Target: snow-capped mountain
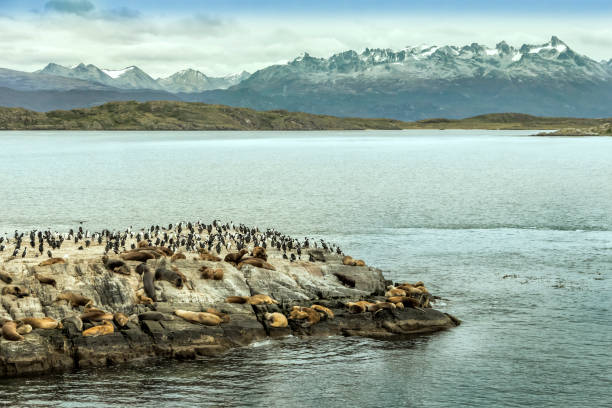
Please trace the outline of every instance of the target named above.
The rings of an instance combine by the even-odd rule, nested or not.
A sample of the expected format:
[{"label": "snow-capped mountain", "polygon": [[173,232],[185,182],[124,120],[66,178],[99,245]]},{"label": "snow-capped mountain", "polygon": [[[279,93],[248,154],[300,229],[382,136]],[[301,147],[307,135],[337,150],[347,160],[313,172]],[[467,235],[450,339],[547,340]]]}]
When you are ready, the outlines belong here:
[{"label": "snow-capped mountain", "polygon": [[207,76],[201,72],[193,69],[185,69],[165,78],[158,78],[157,83],[169,92],[178,93],[185,93],[200,92],[215,89],[225,89],[237,84],[248,77],[250,74],[244,70],[242,73],[219,77],[211,77]]}]

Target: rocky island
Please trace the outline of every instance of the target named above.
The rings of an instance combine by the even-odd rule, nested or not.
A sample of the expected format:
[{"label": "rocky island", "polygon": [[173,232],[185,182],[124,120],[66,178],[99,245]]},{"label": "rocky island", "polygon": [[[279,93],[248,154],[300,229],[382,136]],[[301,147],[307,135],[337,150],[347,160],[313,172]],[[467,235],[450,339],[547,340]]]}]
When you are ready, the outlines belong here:
[{"label": "rocky island", "polygon": [[271,229],[266,230],[216,222],[210,224],[183,222],[162,227],[156,226],[140,230],[90,232],[81,228],[64,233],[34,230],[0,237],[0,324],[3,330],[0,345],[0,377],[36,374],[84,367],[103,366],[156,357],[188,359],[217,354],[264,339],[288,336],[364,336],[387,339],[430,333],[459,325],[458,318],[431,308],[436,299],[421,282],[394,283],[386,280],[381,271],[343,254],[339,247],[322,241],[294,239]]}]

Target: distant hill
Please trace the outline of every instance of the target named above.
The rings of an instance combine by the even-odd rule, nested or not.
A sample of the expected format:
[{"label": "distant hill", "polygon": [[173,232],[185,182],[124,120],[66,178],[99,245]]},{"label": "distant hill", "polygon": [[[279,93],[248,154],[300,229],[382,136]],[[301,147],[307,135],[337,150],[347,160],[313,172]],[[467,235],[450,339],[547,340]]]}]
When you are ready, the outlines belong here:
[{"label": "distant hill", "polygon": [[414,122],[406,122],[390,119],[346,118],[280,110],[268,111],[257,111],[247,108],[238,108],[221,105],[167,101],[140,102],[130,101],[128,102],[113,102],[90,108],[52,111],[44,113],[18,108],[0,108],[0,130],[7,130],[358,130],[371,129],[388,130],[411,129],[566,129],[566,135],[572,129],[579,134],[590,134],[602,128],[609,133],[611,119],[586,119],[543,117],[514,113],[489,114],[463,119],[430,119]]}]

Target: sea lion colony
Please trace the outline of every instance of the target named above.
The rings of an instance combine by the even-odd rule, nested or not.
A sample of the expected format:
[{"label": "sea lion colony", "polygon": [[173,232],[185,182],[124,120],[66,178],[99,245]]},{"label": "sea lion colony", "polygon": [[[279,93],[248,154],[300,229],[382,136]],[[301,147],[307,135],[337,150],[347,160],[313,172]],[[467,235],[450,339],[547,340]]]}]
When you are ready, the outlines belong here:
[{"label": "sea lion colony", "polygon": [[[141,276],[141,291],[137,291],[137,303],[152,306],[158,301],[156,282],[163,280],[180,289],[193,290],[193,284],[174,266],[169,266],[173,261],[187,258],[187,254],[193,254],[194,259],[228,263],[240,270],[245,265],[274,270],[274,266],[268,262],[268,249],[275,250],[278,257],[294,262],[302,259],[302,250],[312,249],[344,255],[337,245],[306,238],[301,241],[282,234],[273,229],[262,231],[242,225],[225,224],[215,221],[211,224],[198,223],[183,222],[165,227],[154,226],[135,232],[131,227],[121,232],[108,230],[91,233],[81,227],[64,234],[55,232],[34,230],[27,233],[16,232],[11,236],[0,237],[0,251],[11,254],[3,261],[8,262],[18,258],[35,262],[40,267],[61,263],[85,253],[97,252],[106,268],[114,273],[130,275],[133,270],[125,261],[141,262],[133,269]],[[66,319],[86,336],[98,336],[110,334],[126,326],[129,321],[156,320],[171,320],[173,316],[154,311],[129,316],[96,308],[92,299],[71,291],[62,291],[57,297],[56,302],[65,301],[75,310],[75,314]],[[429,295],[421,281],[413,285],[408,283],[388,288],[385,302],[351,301],[345,305],[351,313],[378,312],[385,309],[429,307]],[[286,316],[279,312],[265,314],[265,319],[269,327],[287,327],[289,320],[306,327],[334,317],[333,311],[321,305],[314,304],[309,307],[294,305]],[[6,340],[20,341],[33,329],[49,330],[62,329],[62,323],[48,317],[39,318],[29,317],[15,320],[0,319],[0,325],[3,336]],[[202,313],[177,309],[174,315],[194,324],[219,325],[230,321],[230,315],[211,308]],[[2,296],[18,298],[32,295],[28,289],[14,282],[13,276],[0,271],[0,280],[7,284],[2,289]],[[279,304],[277,300],[265,294],[255,294],[251,296],[231,296],[226,299],[227,303],[249,304],[254,306]],[[223,269],[202,266],[201,279],[223,280]],[[37,272],[35,277],[42,284],[56,286],[56,281],[48,274]],[[365,262],[344,256],[343,265],[364,266]],[[162,260],[153,272],[146,264],[149,259]],[[309,250],[307,262],[315,262],[323,257]]]}]

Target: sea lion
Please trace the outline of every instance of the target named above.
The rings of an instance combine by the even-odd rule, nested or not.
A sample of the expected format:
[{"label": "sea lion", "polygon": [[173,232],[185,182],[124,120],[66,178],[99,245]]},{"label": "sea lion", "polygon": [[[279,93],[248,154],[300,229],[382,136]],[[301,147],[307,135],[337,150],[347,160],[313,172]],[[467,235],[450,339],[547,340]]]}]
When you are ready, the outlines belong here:
[{"label": "sea lion", "polygon": [[223,320],[223,323],[228,323],[230,322],[230,318],[229,314],[224,313],[220,312],[213,308],[209,308],[204,312],[213,314],[219,317]]},{"label": "sea lion", "polygon": [[192,323],[198,323],[203,324],[209,326],[216,326],[222,323],[223,319],[215,314],[204,312],[195,312],[177,309],[174,313],[178,316]]},{"label": "sea lion", "polygon": [[39,318],[31,317],[19,319],[19,323],[29,325],[34,328],[39,329],[43,329],[50,330],[62,327],[60,323],[56,320],[50,317]]},{"label": "sea lion", "polygon": [[306,307],[294,306],[291,311],[289,317],[293,320],[307,320],[307,323],[302,326],[307,327],[313,325],[319,322],[321,318],[321,314],[313,308]]},{"label": "sea lion", "polygon": [[129,320],[129,317],[126,315],[120,312],[118,312],[114,314],[114,320],[118,327],[125,327],[127,324]]},{"label": "sea lion", "polygon": [[349,302],[346,304],[349,309],[349,312],[355,314],[362,313],[366,312],[369,306],[374,304],[374,303],[366,301],[359,301],[355,302]]},{"label": "sea lion", "polygon": [[366,309],[370,312],[377,312],[380,310],[384,309],[395,310],[396,308],[395,304],[391,302],[377,302],[376,304],[370,305]]},{"label": "sea lion", "polygon": [[17,322],[13,321],[8,321],[3,324],[2,329],[2,334],[5,339],[12,341],[23,341],[24,337],[20,334],[18,333],[17,328]]},{"label": "sea lion", "polygon": [[6,273],[2,272],[0,272],[0,280],[7,284],[13,283],[12,282],[12,277]]},{"label": "sea lion", "polygon": [[153,311],[149,311],[149,312],[140,313],[137,318],[141,321],[145,320],[152,321],[164,321],[173,320],[172,316],[168,316],[160,312]]},{"label": "sea lion", "polygon": [[388,297],[387,301],[393,303],[398,303],[400,302],[404,304],[404,306],[412,307],[416,307],[420,306],[420,301],[417,299],[407,296],[396,296],[392,297]]},{"label": "sea lion", "polygon": [[179,274],[172,270],[167,269],[162,266],[155,269],[155,280],[164,280],[169,282],[179,289],[183,288],[183,280]]},{"label": "sea lion", "polygon": [[136,293],[136,303],[141,304],[152,304],[155,302],[151,298],[145,295],[140,293]]},{"label": "sea lion", "polygon": [[145,262],[138,264],[135,270],[139,275],[142,275],[148,267],[147,267]]},{"label": "sea lion", "polygon": [[125,252],[119,255],[122,259],[128,261],[128,260],[133,261],[145,262],[150,259],[157,259],[164,255],[161,251],[145,248],[141,249],[132,250]]},{"label": "sea lion", "polygon": [[180,252],[179,253],[175,253],[171,258],[171,262],[173,262],[177,260],[186,259],[186,255]]},{"label": "sea lion", "polygon": [[205,252],[200,252],[199,256],[201,260],[215,262],[220,262],[221,260],[221,258],[215,255]]},{"label": "sea lion", "polygon": [[403,303],[402,302],[399,302],[395,303],[396,308],[399,309],[404,309],[405,307]]},{"label": "sea lion", "polygon": [[201,278],[204,279],[213,279],[214,277],[214,273],[215,269],[210,268],[206,266],[202,266],[199,270],[201,271]]},{"label": "sea lion", "polygon": [[244,304],[247,303],[248,297],[242,296],[230,296],[226,298],[226,303]]},{"label": "sea lion", "polygon": [[142,240],[137,243],[137,248],[144,248],[149,246],[149,245],[148,241],[144,240]]},{"label": "sea lion", "polygon": [[65,291],[58,295],[56,301],[66,300],[70,303],[72,307],[89,306],[93,304],[93,300],[79,294],[73,293],[75,292]]},{"label": "sea lion", "polygon": [[334,318],[334,314],[332,310],[328,308],[321,305],[312,305],[311,308],[319,312],[324,314],[328,319],[332,319]]},{"label": "sea lion", "polygon": [[94,308],[88,308],[81,314],[80,319],[83,321],[96,322],[109,320],[113,320],[114,317],[112,313],[108,313],[102,310]]},{"label": "sea lion", "polygon": [[62,264],[66,263],[66,260],[63,258],[53,257],[55,258],[50,258],[46,260],[39,263],[38,266],[43,267],[43,266],[47,266],[55,264]]},{"label": "sea lion", "polygon": [[216,280],[223,280],[224,274],[224,270],[220,268],[218,268],[213,270],[213,279]]},{"label": "sea lion", "polygon": [[267,261],[267,256],[266,249],[260,246],[255,246],[257,247],[254,247],[251,255],[252,257],[261,259],[265,261]]},{"label": "sea lion", "polygon": [[2,295],[12,295],[18,297],[16,298],[21,298],[25,297],[30,296],[30,290],[22,286],[16,285],[10,285],[2,288]]},{"label": "sea lion", "polygon": [[343,265],[351,266],[355,266],[355,262],[351,256],[346,255],[346,256],[343,257],[342,262]]},{"label": "sea lion", "polygon": [[35,277],[40,283],[45,284],[52,285],[50,286],[56,287],[56,283],[55,279],[37,273],[36,272]]},{"label": "sea lion", "polygon": [[106,319],[102,325],[95,326],[85,330],[81,334],[86,337],[93,336],[91,337],[106,335],[114,333],[114,328],[113,324]]},{"label": "sea lion", "polygon": [[225,256],[224,261],[227,262],[235,264],[239,263],[243,256],[247,254],[248,252],[249,251],[243,248],[239,252],[229,253]]},{"label": "sea lion", "polygon": [[116,268],[118,268],[125,265],[125,262],[121,260],[117,259],[112,259],[105,255],[102,256],[102,261],[104,265],[107,269],[112,271]]},{"label": "sea lion", "polygon": [[236,266],[239,270],[245,265],[250,265],[256,267],[275,271],[276,269],[274,266],[259,258],[248,258],[243,260]]},{"label": "sea lion", "polygon": [[419,295],[423,293],[423,291],[421,287],[416,287],[410,284],[404,283],[396,288],[403,290],[404,290],[406,294],[414,294]]},{"label": "sea lion", "polygon": [[406,292],[402,289],[391,287],[390,287],[388,291],[385,293],[385,297],[400,296],[406,296]]},{"label": "sea lion", "polygon": [[157,302],[155,283],[155,274],[144,264],[140,264],[139,267],[142,272],[142,278],[143,286],[145,293],[153,302]]},{"label": "sea lion", "polygon": [[354,260],[354,266],[366,266],[365,262],[362,260]]},{"label": "sea lion", "polygon": [[272,313],[267,313],[264,315],[265,319],[269,322],[269,326],[277,328],[284,328],[288,326],[288,322],[287,318],[284,314],[276,312]]},{"label": "sea lion", "polygon": [[21,335],[28,334],[33,330],[32,326],[28,324],[22,324],[17,326],[17,333]]},{"label": "sea lion", "polygon": [[250,296],[246,302],[252,305],[273,304],[278,304],[278,301],[275,300],[269,296],[264,294],[255,294],[257,295]]}]

